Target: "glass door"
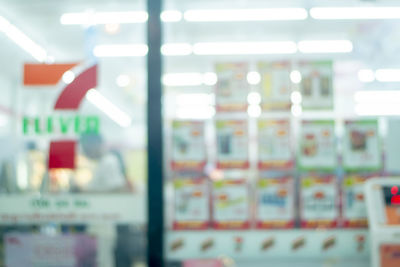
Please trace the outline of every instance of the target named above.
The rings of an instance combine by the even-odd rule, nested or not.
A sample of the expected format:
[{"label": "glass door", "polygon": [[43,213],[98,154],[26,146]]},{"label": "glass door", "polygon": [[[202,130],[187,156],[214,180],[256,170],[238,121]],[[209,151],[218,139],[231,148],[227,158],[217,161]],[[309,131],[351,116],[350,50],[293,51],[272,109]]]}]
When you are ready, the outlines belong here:
[{"label": "glass door", "polygon": [[29,1],[1,1],[0,24],[1,61],[0,138],[0,266],[146,266],[147,140],[146,133],[147,83],[146,58],[148,51],[146,40],[146,28],[148,17],[145,1],[75,1],[57,2],[45,0]]},{"label": "glass door", "polygon": [[393,138],[398,128],[399,103],[393,98],[398,95],[396,74],[399,68],[395,54],[397,48],[395,28],[398,16],[386,11],[400,9],[393,1],[370,2],[358,1],[226,1],[192,1],[166,0],[163,13],[164,41],[161,51],[164,57],[164,72],[162,78],[164,93],[163,100],[165,156],[165,261],[172,266],[306,266],[367,266],[369,262],[369,239],[367,227],[367,213],[364,201],[363,183],[370,178],[396,174],[399,155]]}]

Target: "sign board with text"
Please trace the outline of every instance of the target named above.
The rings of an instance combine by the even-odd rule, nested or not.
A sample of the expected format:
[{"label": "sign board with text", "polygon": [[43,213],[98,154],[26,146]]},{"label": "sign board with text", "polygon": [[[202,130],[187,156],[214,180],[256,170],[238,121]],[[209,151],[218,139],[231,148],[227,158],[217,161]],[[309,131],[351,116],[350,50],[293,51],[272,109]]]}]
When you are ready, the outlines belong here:
[{"label": "sign board with text", "polygon": [[83,223],[145,223],[144,197],[142,196],[127,194],[104,195],[96,194],[66,194],[64,195],[8,195],[0,196],[0,225],[19,224],[24,224],[28,223],[33,224],[47,223],[50,222],[68,224]]}]

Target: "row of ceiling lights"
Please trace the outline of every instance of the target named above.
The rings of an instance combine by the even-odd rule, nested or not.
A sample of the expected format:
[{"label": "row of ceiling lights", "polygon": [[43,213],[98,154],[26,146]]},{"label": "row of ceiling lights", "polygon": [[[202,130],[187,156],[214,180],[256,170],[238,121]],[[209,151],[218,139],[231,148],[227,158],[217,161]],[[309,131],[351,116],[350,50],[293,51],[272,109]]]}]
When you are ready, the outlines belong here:
[{"label": "row of ceiling lights", "polygon": [[[270,8],[268,9],[242,9],[220,10],[188,10],[183,13],[176,10],[170,10],[162,12],[161,19],[165,22],[177,22],[182,20],[204,22],[211,21],[255,21],[278,20],[304,20],[308,18],[308,13],[306,9],[302,8]],[[311,17],[315,19],[400,19],[400,6],[388,7],[379,7],[369,6],[367,7],[317,7],[311,8],[309,12]],[[63,14],[60,19],[62,24],[87,24],[138,23],[145,23],[148,19],[148,13],[144,11],[130,11],[126,12],[92,12],[70,13]],[[6,19],[0,16],[0,30],[19,46],[39,61],[45,61],[49,59],[46,51]]]},{"label": "row of ceiling lights", "polygon": [[[188,43],[176,43],[164,44],[161,48],[162,54],[166,56],[185,56],[193,54],[196,55],[246,55],[293,54],[299,51],[306,54],[313,53],[350,53],[353,49],[353,45],[351,41],[347,40],[304,40],[297,43],[293,41],[281,41],[259,42],[206,42],[196,43],[192,45]],[[117,45],[97,45],[94,49],[94,55],[98,57],[114,57],[137,56],[146,56],[148,52],[148,46],[145,44],[119,44]]]},{"label": "row of ceiling lights", "polygon": [[[322,20],[355,20],[359,19],[363,20],[368,19],[400,19],[400,6],[390,7],[379,7],[370,6],[366,7],[315,7],[310,9],[309,12],[304,8],[276,8],[254,9],[220,9],[188,10],[184,12],[176,10],[171,10],[163,11],[160,19],[164,22],[178,22],[184,20],[190,22],[217,22],[248,21],[271,21],[294,20],[306,20],[310,15],[313,19]],[[60,22],[65,25],[85,25],[98,24],[121,23],[145,23],[148,19],[148,13],[144,11],[128,11],[126,12],[88,12],[68,13],[61,15]]]}]

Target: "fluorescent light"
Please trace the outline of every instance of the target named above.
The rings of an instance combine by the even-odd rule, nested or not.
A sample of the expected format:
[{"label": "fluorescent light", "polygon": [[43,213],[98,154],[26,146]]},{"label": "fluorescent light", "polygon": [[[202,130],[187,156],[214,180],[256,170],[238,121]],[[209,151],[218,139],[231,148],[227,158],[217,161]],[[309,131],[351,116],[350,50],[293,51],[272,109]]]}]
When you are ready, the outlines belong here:
[{"label": "fluorescent light", "polygon": [[361,69],[363,70],[359,70],[358,75],[359,80],[362,82],[368,83],[369,82],[373,82],[375,79],[375,75],[373,70],[369,69]]},{"label": "fluorescent light", "polygon": [[182,20],[182,16],[183,18],[182,12],[175,10],[166,10],[168,11],[163,11],[161,14],[161,20],[164,22],[178,22]]},{"label": "fluorescent light", "polygon": [[367,104],[357,104],[355,107],[355,112],[357,115],[364,116],[396,116],[400,115],[400,103],[394,104],[396,103],[378,103],[372,104],[374,103],[371,103]]},{"label": "fluorescent light", "polygon": [[63,74],[62,79],[64,83],[69,84],[73,82],[75,78],[75,73],[70,70],[67,71]]},{"label": "fluorescent light", "polygon": [[292,105],[291,110],[291,112],[294,117],[298,117],[301,116],[302,112],[302,106],[300,105]]},{"label": "fluorescent light", "polygon": [[122,127],[128,127],[130,126],[132,121],[130,117],[111,102],[106,98],[98,91],[95,89],[91,89],[87,92],[86,97],[86,99],[95,106],[102,111],[110,118]]},{"label": "fluorescent light", "polygon": [[252,85],[256,85],[260,83],[261,79],[261,77],[260,73],[256,72],[257,71],[252,71],[247,74],[247,79],[248,83]]},{"label": "fluorescent light", "polygon": [[399,82],[400,80],[400,69],[377,69],[375,73],[376,79],[381,82]]},{"label": "fluorescent light", "polygon": [[233,21],[263,21],[286,20],[305,20],[308,16],[306,9],[302,8],[271,8],[269,9],[241,9],[223,10],[225,9],[217,10],[189,10],[184,13],[185,20],[192,22],[210,22]]},{"label": "fluorescent light", "polygon": [[116,80],[116,84],[120,87],[125,87],[129,85],[131,81],[129,76],[125,74],[122,74],[118,76]]},{"label": "fluorescent light", "polygon": [[0,32],[3,32],[5,35],[33,57],[40,62],[44,62],[47,58],[47,51],[37,44],[26,35],[20,30],[6,19],[0,15]]},{"label": "fluorescent light", "polygon": [[203,81],[203,75],[200,73],[173,73],[169,74],[165,74],[162,79],[163,84],[166,86],[197,86],[202,85]]},{"label": "fluorescent light", "polygon": [[181,107],[186,106],[192,107],[195,106],[210,106],[214,104],[214,98],[212,94],[198,93],[192,93],[190,94],[179,94],[176,99],[176,104]]},{"label": "fluorescent light", "polygon": [[363,104],[396,104],[400,106],[400,91],[396,91],[392,90],[390,91],[360,91],[355,93],[354,95],[354,99],[356,103]]},{"label": "fluorescent light", "polygon": [[148,52],[148,46],[144,44],[127,44],[123,45],[97,45],[94,49],[94,55],[97,57],[137,57],[146,56]]},{"label": "fluorescent light", "polygon": [[261,107],[258,105],[249,105],[247,111],[248,115],[251,117],[256,118],[260,116],[262,112]]},{"label": "fluorescent light", "polygon": [[291,98],[291,102],[296,105],[300,105],[302,101],[302,96],[300,92],[298,91],[294,91],[293,93],[292,91]]},{"label": "fluorescent light", "polygon": [[216,73],[211,72],[203,73],[205,74],[194,72],[192,73],[173,73],[165,74],[162,79],[162,83],[166,86],[199,86],[204,84],[205,85],[211,86],[216,84],[217,82],[217,77]]},{"label": "fluorescent light", "polygon": [[205,85],[212,86],[216,84],[218,80],[217,74],[213,72],[208,72],[203,75],[203,82]]},{"label": "fluorescent light", "polygon": [[348,53],[352,51],[353,49],[353,45],[351,41],[347,40],[309,40],[305,41],[300,41],[298,44],[298,48],[300,52],[305,53]]},{"label": "fluorescent light", "polygon": [[212,118],[215,114],[216,112],[214,107],[210,106],[198,107],[199,106],[192,107],[187,106],[183,107],[178,107],[176,110],[176,117],[179,119],[208,119]]},{"label": "fluorescent light", "polygon": [[148,19],[148,13],[144,11],[128,11],[124,12],[89,12],[69,13],[63,14],[60,19],[61,24],[66,25],[86,25],[101,24],[136,23],[145,23]]},{"label": "fluorescent light", "polygon": [[290,80],[291,78],[292,83],[297,84],[299,84],[302,80],[302,76],[300,72],[301,71],[296,70],[292,70],[294,71],[291,71],[290,76]]},{"label": "fluorescent light", "polygon": [[166,56],[183,56],[190,55],[192,52],[192,47],[190,44],[186,43],[173,43],[169,44],[166,44],[162,45],[161,49],[161,53]]},{"label": "fluorescent light", "polygon": [[310,13],[311,17],[315,19],[350,19],[400,19],[400,7],[314,7],[316,8],[311,8]]},{"label": "fluorescent light", "polygon": [[194,44],[193,49],[194,54],[199,55],[240,55],[263,54],[291,54],[296,53],[297,49],[296,44],[290,41],[283,41],[281,42],[233,42],[211,43],[198,43]]},{"label": "fluorescent light", "polygon": [[247,99],[248,103],[251,105],[259,105],[261,102],[261,95],[259,93],[255,92],[252,92],[248,94]]}]

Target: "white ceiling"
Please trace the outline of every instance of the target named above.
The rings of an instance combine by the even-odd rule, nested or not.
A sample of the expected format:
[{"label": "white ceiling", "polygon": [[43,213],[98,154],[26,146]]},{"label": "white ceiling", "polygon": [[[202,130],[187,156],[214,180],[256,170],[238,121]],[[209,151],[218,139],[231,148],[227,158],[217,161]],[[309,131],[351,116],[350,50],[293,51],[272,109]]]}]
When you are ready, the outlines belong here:
[{"label": "white ceiling", "polygon": [[[360,66],[372,68],[383,67],[400,67],[400,20],[352,21],[318,21],[310,18],[304,21],[280,22],[217,23],[191,23],[183,21],[165,24],[164,39],[169,42],[240,41],[290,40],[297,41],[307,39],[350,39],[354,44],[354,53],[342,55],[307,56],[303,55],[285,56],[265,56],[209,57],[191,56],[166,58],[164,72],[212,71],[215,61],[244,60],[254,62],[261,60],[294,58],[333,59],[343,63],[337,65],[338,71],[349,62],[356,62],[353,75]],[[87,10],[106,11],[145,10],[145,0],[67,0],[63,1],[49,0],[0,0],[0,15],[5,17],[56,58],[56,62],[83,61],[86,55],[85,41],[86,31],[82,26],[61,25],[59,21],[61,14],[68,12],[82,12]],[[134,124],[144,128],[146,85],[146,58],[110,58],[100,60],[100,89],[105,96],[132,116]],[[203,0],[166,0],[165,9],[176,9],[182,11],[189,9],[227,8],[298,7],[358,5],[400,5],[400,1],[394,0],[377,1],[333,0]],[[1,88],[2,95],[9,99],[0,101],[1,104],[13,107],[13,94],[5,94],[5,91],[21,90],[22,70],[23,63],[35,60],[0,33],[0,60],[0,75],[4,81]],[[116,35],[107,34],[102,26],[97,26],[97,44],[146,43],[146,24],[124,24]],[[129,74],[136,82],[124,89],[116,86],[115,79],[120,74]],[[205,90],[211,91],[210,87],[173,89],[182,92]],[[95,113],[94,108],[85,103],[84,109]],[[343,92],[348,89],[340,88]],[[116,126],[109,120],[110,125]]]}]

